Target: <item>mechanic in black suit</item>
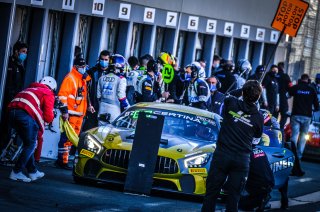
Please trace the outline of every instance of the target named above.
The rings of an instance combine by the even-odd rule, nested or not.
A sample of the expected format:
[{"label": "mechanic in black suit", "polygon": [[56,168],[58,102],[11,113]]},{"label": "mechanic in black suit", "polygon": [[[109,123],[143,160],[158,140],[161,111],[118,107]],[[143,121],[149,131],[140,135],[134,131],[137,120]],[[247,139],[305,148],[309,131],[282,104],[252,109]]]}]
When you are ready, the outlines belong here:
[{"label": "mechanic in black suit", "polygon": [[244,85],[242,90],[243,96],[243,100],[241,100],[231,96],[226,98],[224,102],[224,117],[218,138],[217,147],[214,153],[207,179],[206,186],[206,192],[202,208],[202,212],[215,211],[216,201],[225,182],[228,176],[228,182],[231,186],[227,189],[229,194],[227,198],[226,207],[226,211],[238,211],[238,204],[240,197],[240,192],[244,189],[249,170],[250,162],[250,155],[252,151],[252,144],[259,142],[262,135],[263,129],[264,119],[262,115],[258,110],[255,104],[261,96],[262,88],[259,82],[254,80],[249,80]]}]

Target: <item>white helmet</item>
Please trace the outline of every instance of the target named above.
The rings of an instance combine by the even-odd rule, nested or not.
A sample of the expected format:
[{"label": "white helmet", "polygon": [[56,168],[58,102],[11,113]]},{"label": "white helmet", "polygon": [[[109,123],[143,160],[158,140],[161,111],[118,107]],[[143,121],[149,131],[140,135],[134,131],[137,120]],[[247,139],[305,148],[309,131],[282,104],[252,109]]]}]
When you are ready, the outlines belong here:
[{"label": "white helmet", "polygon": [[200,75],[197,77],[202,78],[206,78],[206,74],[204,68],[199,64],[201,63],[194,61],[196,62],[193,62],[191,63],[197,67],[199,71],[198,75]]},{"label": "white helmet", "polygon": [[40,80],[41,85],[42,84],[44,84],[51,88],[51,89],[55,91],[57,87],[57,83],[55,79],[54,78],[49,76],[46,76],[44,77]]}]

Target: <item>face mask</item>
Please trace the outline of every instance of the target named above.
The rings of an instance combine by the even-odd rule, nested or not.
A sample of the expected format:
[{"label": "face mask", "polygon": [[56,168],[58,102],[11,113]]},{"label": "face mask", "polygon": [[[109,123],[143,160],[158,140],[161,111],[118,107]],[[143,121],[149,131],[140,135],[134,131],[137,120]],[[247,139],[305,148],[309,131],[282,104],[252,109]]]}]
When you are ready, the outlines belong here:
[{"label": "face mask", "polygon": [[23,53],[19,53],[18,59],[20,59],[18,60],[22,62],[27,58],[27,54]]},{"label": "face mask", "polygon": [[186,81],[190,81],[191,79],[191,74],[185,73],[185,79]]},{"label": "face mask", "polygon": [[211,84],[210,89],[211,92],[218,90],[217,89],[216,85]]},{"label": "face mask", "polygon": [[86,70],[85,68],[78,68],[78,72],[82,74],[84,74]]},{"label": "face mask", "polygon": [[221,65],[218,63],[213,65],[214,68],[217,68]]},{"label": "face mask", "polygon": [[108,61],[104,60],[100,60],[100,66],[104,68],[108,67],[109,63]]}]

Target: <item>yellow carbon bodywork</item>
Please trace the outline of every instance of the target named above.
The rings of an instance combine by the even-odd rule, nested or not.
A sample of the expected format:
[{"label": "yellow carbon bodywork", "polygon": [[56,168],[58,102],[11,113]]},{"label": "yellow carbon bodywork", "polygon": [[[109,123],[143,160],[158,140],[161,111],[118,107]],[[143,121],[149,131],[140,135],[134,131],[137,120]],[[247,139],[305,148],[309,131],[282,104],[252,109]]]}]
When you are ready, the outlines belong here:
[{"label": "yellow carbon bodywork", "polygon": [[[194,189],[193,194],[200,195],[205,194],[206,186],[206,180],[208,172],[207,168],[202,167],[200,168],[192,168],[178,167],[182,164],[177,161],[189,156],[190,152],[190,145],[184,144],[180,144],[166,148],[159,148],[158,155],[159,156],[170,158],[176,160],[179,172],[174,174],[168,174],[154,173],[154,179],[157,179],[171,182],[175,185],[178,191],[183,191],[180,180],[184,175],[189,175],[193,177],[194,181]],[[110,129],[110,130],[106,127],[102,129],[95,128],[87,132],[103,142],[103,146],[104,148],[102,156],[108,149],[117,150],[123,150],[132,151],[132,142],[126,142],[121,136],[118,130]],[[153,109],[178,111],[177,112],[189,113],[193,115],[201,116],[214,119],[214,115],[206,111],[173,104],[139,103],[137,107],[145,109],[149,107]],[[92,159],[99,161],[101,165],[101,167],[96,176],[97,180],[101,174],[105,172],[111,172],[124,174],[128,173],[126,168],[114,166],[103,162],[102,158],[98,158],[96,156]],[[85,154],[79,154],[78,160],[76,165],[74,171],[77,176],[84,176],[84,168],[86,164],[91,158]],[[199,153],[214,153],[215,147],[211,142],[207,145],[197,149],[193,147],[191,155]]]}]

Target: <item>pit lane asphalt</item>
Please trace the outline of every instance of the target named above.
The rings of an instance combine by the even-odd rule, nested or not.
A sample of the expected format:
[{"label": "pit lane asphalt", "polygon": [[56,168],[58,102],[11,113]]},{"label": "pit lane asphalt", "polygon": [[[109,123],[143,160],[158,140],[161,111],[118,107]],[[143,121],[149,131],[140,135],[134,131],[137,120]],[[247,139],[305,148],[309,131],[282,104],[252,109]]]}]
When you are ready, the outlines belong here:
[{"label": "pit lane asphalt", "polygon": [[[106,184],[82,185],[75,184],[71,175],[71,171],[54,168],[53,161],[45,161],[40,164],[39,170],[46,172],[45,178],[30,183],[16,182],[8,179],[12,167],[0,166],[0,211],[98,211],[163,211],[168,212],[175,211],[200,211],[202,199],[198,197],[174,194],[165,192],[153,191],[151,196],[141,196],[126,194],[122,192],[123,186]],[[296,177],[290,177],[289,186],[289,211],[320,211],[320,180],[319,176],[320,168],[319,163],[309,162],[303,162],[302,165],[306,172],[305,176],[300,178]],[[271,204],[273,208],[269,211],[281,211],[274,209],[279,207],[279,203],[280,195],[278,191],[273,191],[272,194]],[[219,205],[219,210],[225,208]],[[304,195],[311,194],[308,196]]]}]

